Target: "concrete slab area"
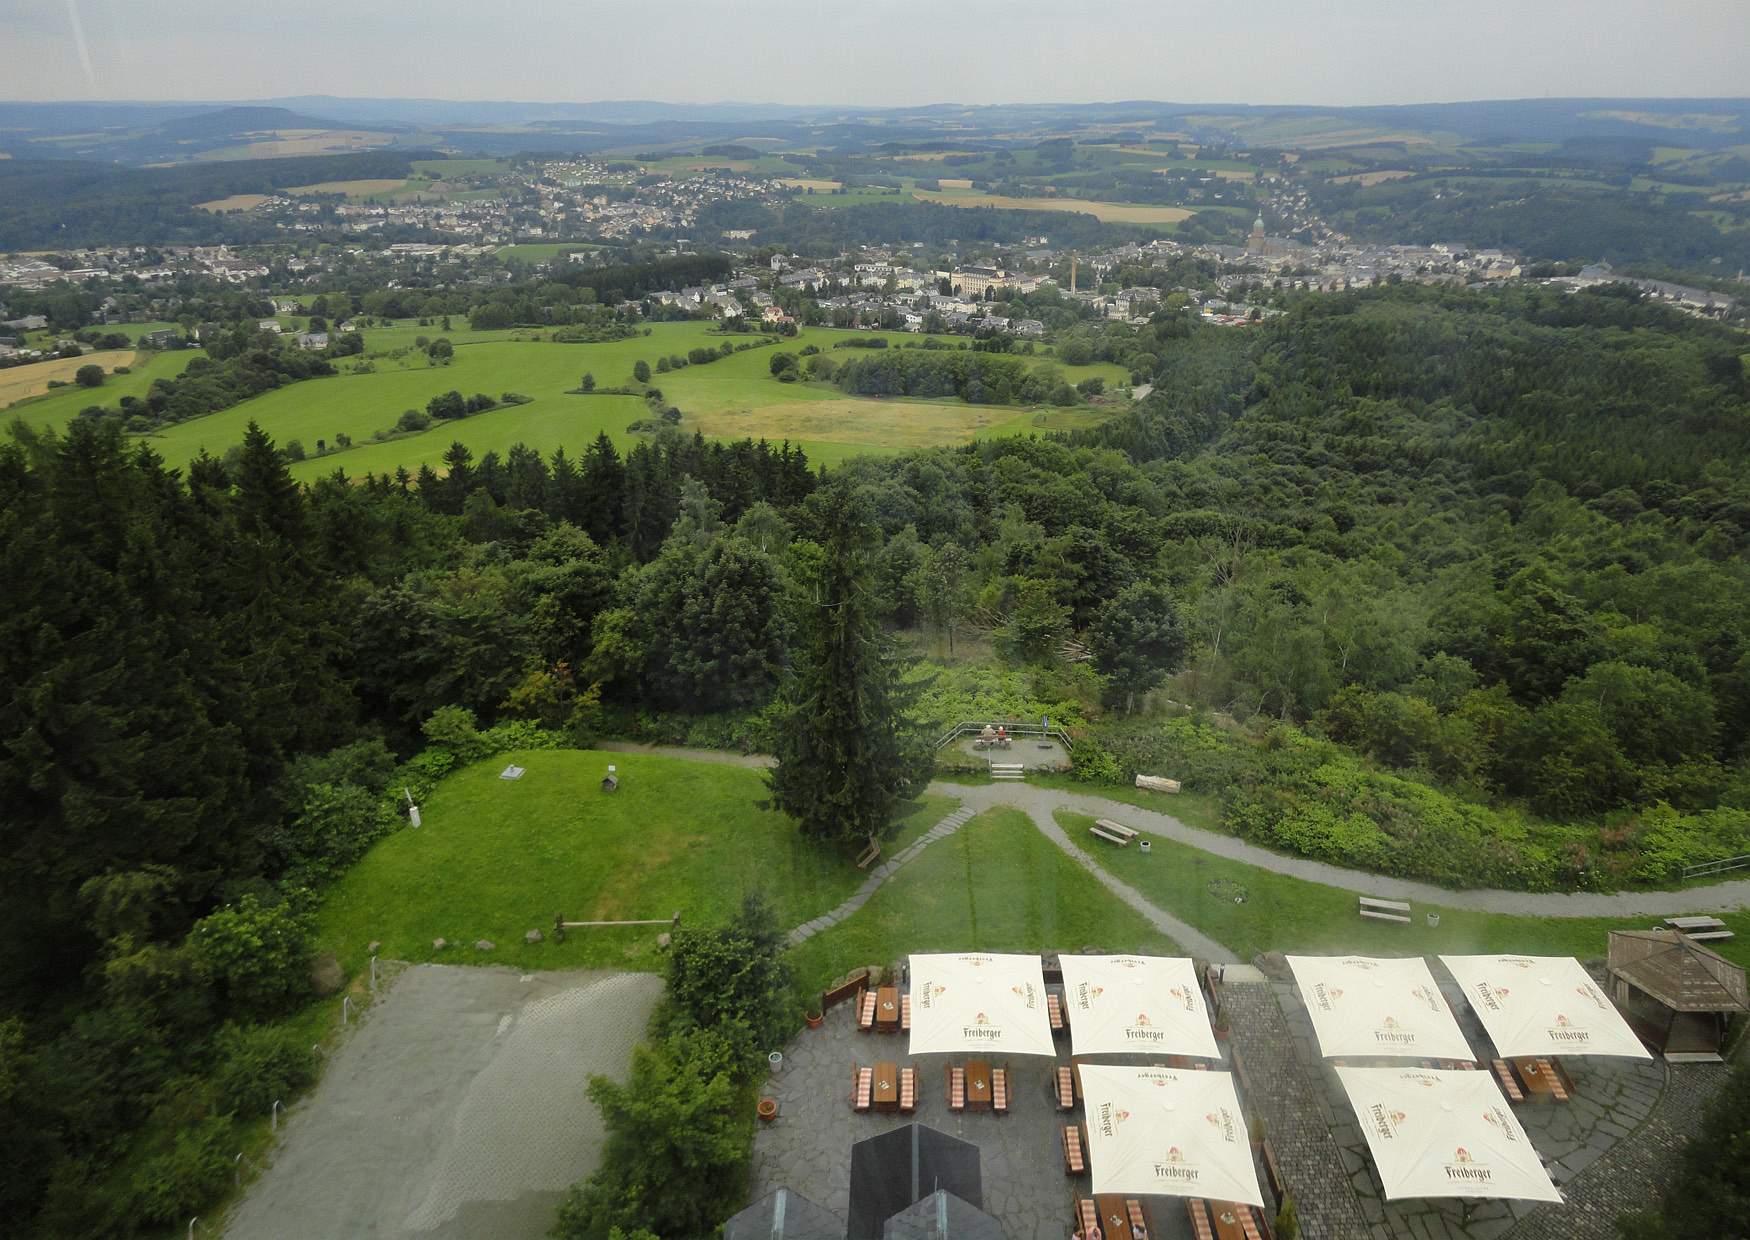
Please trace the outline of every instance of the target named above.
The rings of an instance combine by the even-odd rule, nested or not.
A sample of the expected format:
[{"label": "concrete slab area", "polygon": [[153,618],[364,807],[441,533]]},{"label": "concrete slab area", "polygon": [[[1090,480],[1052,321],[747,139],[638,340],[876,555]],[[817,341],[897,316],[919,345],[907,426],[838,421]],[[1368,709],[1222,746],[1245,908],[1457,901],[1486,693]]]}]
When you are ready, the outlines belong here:
[{"label": "concrete slab area", "polygon": [[423,965],[405,969],[335,1054],[314,1093],[292,1109],[271,1163],[232,1213],[223,1234],[233,1240],[283,1240],[288,1237],[374,1237],[447,1240],[486,1236],[511,1240],[543,1238],[564,1190],[596,1166],[603,1136],[597,1111],[585,1093],[592,1073],[623,1079],[663,986],[657,975],[569,972],[522,975],[510,969]]}]

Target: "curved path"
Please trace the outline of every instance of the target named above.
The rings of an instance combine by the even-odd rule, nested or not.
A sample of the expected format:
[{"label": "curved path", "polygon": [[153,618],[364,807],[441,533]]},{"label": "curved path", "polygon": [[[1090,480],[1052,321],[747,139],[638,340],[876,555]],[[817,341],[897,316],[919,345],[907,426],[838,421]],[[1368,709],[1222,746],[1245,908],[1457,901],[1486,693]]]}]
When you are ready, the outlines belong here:
[{"label": "curved path", "polygon": [[[1193,827],[1165,813],[1088,794],[1018,783],[971,785],[937,782],[930,785],[930,793],[954,797],[976,812],[1004,805],[1021,809],[1051,838],[1079,858],[1083,856],[1057,828],[1053,815],[1059,809],[1118,820],[1138,830],[1262,869],[1358,894],[1425,902],[1446,907],[1492,913],[1566,917],[1659,917],[1702,912],[1727,912],[1750,907],[1750,877],[1678,890],[1562,893],[1517,891],[1483,888],[1452,889],[1277,853],[1230,836]],[[774,760],[767,756],[621,742],[602,742],[597,747],[611,751],[648,753],[755,768],[769,767]],[[1104,870],[1090,867],[1098,878]]]}]

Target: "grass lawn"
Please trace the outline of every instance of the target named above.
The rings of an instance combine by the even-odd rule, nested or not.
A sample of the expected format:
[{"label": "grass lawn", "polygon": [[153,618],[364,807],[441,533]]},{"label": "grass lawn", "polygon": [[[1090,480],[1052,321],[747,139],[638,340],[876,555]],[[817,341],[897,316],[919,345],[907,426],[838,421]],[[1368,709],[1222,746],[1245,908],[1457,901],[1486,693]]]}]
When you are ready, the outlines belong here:
[{"label": "grass lawn", "polygon": [[1067,212],[1089,214],[1104,222],[1135,224],[1154,227],[1164,231],[1174,231],[1178,224],[1197,213],[1191,208],[1105,202],[1059,197],[1010,197],[967,190],[942,191],[914,190],[912,196],[918,200],[956,207],[992,207],[1004,209]]},{"label": "grass lawn", "polygon": [[892,963],[914,951],[973,950],[1028,952],[1075,951],[1089,945],[1127,951],[1180,954],[1176,945],[1154,930],[1139,914],[1117,902],[1017,810],[1000,808],[978,815],[949,838],[933,843],[885,885],[856,914],[791,951],[791,960],[800,990],[814,991],[855,966]]},{"label": "grass lawn", "polygon": [[[1657,919],[1536,917],[1483,913],[1415,902],[1415,920],[1408,926],[1360,920],[1353,893],[1266,871],[1155,836],[1148,857],[1135,848],[1086,847],[1093,818],[1061,810],[1054,815],[1071,839],[1100,865],[1135,888],[1165,911],[1171,912],[1234,950],[1243,959],[1268,950],[1305,954],[1365,954],[1389,956],[1507,952],[1602,958],[1610,929],[1646,929]],[[1739,937],[1725,944],[1710,944],[1734,962],[1750,966],[1750,911],[1739,911],[1723,918]],[[1427,913],[1439,915],[1439,926],[1428,926]],[[1234,904],[1234,894],[1242,892],[1243,903]]]},{"label": "grass lawn", "polygon": [[[372,374],[355,373],[355,359],[342,361],[343,375],[293,384],[208,416],[165,428],[150,441],[164,459],[179,467],[204,449],[217,456],[240,441],[248,422],[255,419],[281,444],[295,438],[312,454],[318,438],[333,443],[340,432],[352,437],[355,447],[294,464],[293,475],[305,481],[342,468],[352,477],[440,463],[451,442],[461,440],[478,458],[490,449],[502,453],[519,440],[545,454],[562,445],[575,455],[604,430],[625,450],[639,440],[626,426],[649,416],[641,398],[570,395],[586,370],[604,387],[629,383],[635,361],[647,362],[732,340],[701,323],[651,324],[650,335],[599,344],[561,344],[513,330],[477,333],[411,325],[363,329]],[[854,352],[831,347],[852,333],[812,327],[779,345],[753,348],[709,364],[651,376],[668,401],[685,412],[680,431],[731,440],[749,437],[799,444],[814,464],[832,464],[854,455],[1095,424],[1111,414],[1114,405],[1036,409],[946,401],[898,400],[848,397],[830,384],[780,384],[768,371],[773,351],[796,352],[812,343],[842,361]],[[510,390],[529,396],[532,403],[494,411],[387,442],[371,442],[374,433],[392,427],[405,409],[423,409],[432,397],[451,390],[497,397]],[[420,336],[449,338],[458,347],[452,364],[432,368],[412,344]],[[1117,365],[1059,367],[1071,383],[1099,375],[1112,387],[1127,377]],[[859,332],[905,342],[919,339],[905,333]],[[91,401],[86,399],[58,411],[63,422]],[[1058,364],[1043,352],[1030,359],[1035,365]]]},{"label": "grass lawn", "polygon": [[[380,939],[385,958],[512,965],[526,969],[601,967],[655,969],[659,926],[575,930],[563,944],[551,940],[555,913],[572,920],[667,918],[678,910],[685,924],[711,923],[731,913],[749,887],[764,887],[788,928],[840,904],[865,879],[845,854],[804,840],[788,817],[755,807],[765,793],[760,771],[651,755],[558,750],[503,754],[451,774],[422,807],[423,826],[384,838],[327,893],[319,918],[318,941],[355,974],[368,966],[366,944]],[[925,797],[905,815],[899,847],[952,811],[950,798]],[[623,783],[615,795],[600,794],[597,783],[610,761],[618,766]],[[522,780],[502,781],[498,774],[510,762],[527,768]],[[549,941],[526,946],[523,935],[538,927]],[[489,955],[472,949],[479,938],[498,945]],[[440,936],[454,945],[439,954],[431,945]]]},{"label": "grass lawn", "polygon": [[589,252],[603,247],[585,242],[549,242],[545,243],[521,243],[503,246],[494,251],[495,256],[502,259],[522,261],[527,263],[550,262],[569,252]]}]

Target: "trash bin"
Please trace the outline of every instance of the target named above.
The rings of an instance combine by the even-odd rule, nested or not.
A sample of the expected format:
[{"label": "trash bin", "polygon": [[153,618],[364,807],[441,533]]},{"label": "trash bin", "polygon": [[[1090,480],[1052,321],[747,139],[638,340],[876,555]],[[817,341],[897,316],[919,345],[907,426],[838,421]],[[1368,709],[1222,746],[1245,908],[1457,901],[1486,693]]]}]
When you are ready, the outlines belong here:
[{"label": "trash bin", "polygon": [[769,1052],[768,1061],[770,1072],[775,1075],[781,1071],[783,1063],[783,1054],[779,1051]]},{"label": "trash bin", "polygon": [[1144,839],[1139,842],[1140,852],[1146,856],[1150,851],[1151,846],[1150,841]]},{"label": "trash bin", "polygon": [[1440,921],[1440,915],[1436,913],[1428,913],[1426,916],[1428,927],[1435,927],[1439,925]]}]

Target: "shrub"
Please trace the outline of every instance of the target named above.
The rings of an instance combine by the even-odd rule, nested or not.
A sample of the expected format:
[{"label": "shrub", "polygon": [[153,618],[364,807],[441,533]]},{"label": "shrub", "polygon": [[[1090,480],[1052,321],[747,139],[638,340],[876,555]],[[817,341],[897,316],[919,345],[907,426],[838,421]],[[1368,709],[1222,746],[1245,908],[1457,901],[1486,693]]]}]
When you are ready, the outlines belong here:
[{"label": "shrub", "polygon": [[104,372],[101,366],[94,364],[88,364],[80,367],[75,371],[74,381],[79,387],[94,388],[102,385],[104,381]]},{"label": "shrub", "polygon": [[461,764],[471,762],[485,755],[485,749],[472,711],[460,706],[447,706],[435,711],[422,726],[422,732],[431,744],[449,750]]},{"label": "shrub", "polygon": [[275,1100],[288,1100],[316,1079],[312,1049],[292,1030],[271,1026],[242,1027],[229,1023],[217,1033],[213,1043],[217,1058],[209,1078],[214,1106],[219,1113],[252,1116],[267,1114]]},{"label": "shrub", "polygon": [[266,1016],[282,1009],[306,989],[306,969],[313,918],[288,901],[265,906],[255,894],[245,894],[235,905],[227,905],[195,923],[187,938],[202,976],[219,987],[234,1012],[246,1016]]},{"label": "shrub", "polygon": [[212,1117],[177,1135],[172,1149],[147,1161],[133,1177],[131,1197],[136,1214],[147,1222],[165,1224],[182,1222],[222,1192],[231,1176],[233,1143],[230,1122]]}]

